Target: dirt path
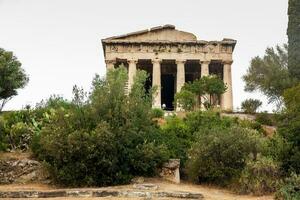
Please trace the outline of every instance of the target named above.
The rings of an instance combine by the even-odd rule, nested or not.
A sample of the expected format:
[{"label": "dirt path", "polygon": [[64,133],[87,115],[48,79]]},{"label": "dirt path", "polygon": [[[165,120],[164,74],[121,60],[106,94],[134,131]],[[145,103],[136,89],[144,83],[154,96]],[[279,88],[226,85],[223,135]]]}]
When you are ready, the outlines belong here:
[{"label": "dirt path", "polygon": [[[159,187],[157,191],[184,191],[189,192],[200,193],[204,195],[204,199],[209,200],[271,200],[274,198],[271,196],[263,196],[259,197],[248,195],[238,195],[231,192],[227,190],[209,186],[197,185],[192,184],[188,183],[174,184],[164,181],[160,179],[146,179],[145,183],[151,183],[155,184]],[[40,184],[30,184],[22,185],[13,184],[9,185],[0,185],[0,191],[9,191],[32,190],[40,190],[45,191],[55,189],[60,189],[53,186],[46,185]],[[105,187],[108,189],[119,190],[132,190],[134,186],[130,185],[125,185],[121,186]],[[46,198],[46,200],[61,200],[65,199],[78,200],[79,198]],[[145,199],[143,198],[117,198],[101,198],[102,199],[129,199],[133,200],[138,199]],[[80,198],[86,200],[94,200],[99,198]],[[159,198],[162,199],[169,199],[167,198]]]}]

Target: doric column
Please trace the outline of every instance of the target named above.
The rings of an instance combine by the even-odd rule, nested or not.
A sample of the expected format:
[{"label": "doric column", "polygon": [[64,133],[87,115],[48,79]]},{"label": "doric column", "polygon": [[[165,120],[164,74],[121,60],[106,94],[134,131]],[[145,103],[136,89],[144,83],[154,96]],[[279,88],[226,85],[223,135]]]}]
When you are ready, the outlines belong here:
[{"label": "doric column", "polygon": [[233,102],[232,85],[232,81],[231,66],[233,62],[234,61],[224,61],[223,64],[223,76],[224,76],[223,80],[226,86],[227,86],[227,90],[226,91],[222,96],[221,106],[223,110],[233,111]]},{"label": "doric column", "polygon": [[177,86],[176,91],[177,93],[180,92],[181,89],[185,83],[185,68],[184,63],[185,65],[185,60],[176,60],[177,68],[177,79],[176,88]]},{"label": "doric column", "polygon": [[114,65],[116,62],[116,60],[105,60],[106,66],[107,71],[113,69],[114,69]]},{"label": "doric column", "polygon": [[160,66],[161,60],[157,59],[153,59],[155,60],[152,60],[153,67],[152,82],[152,86],[157,88],[157,89],[154,95],[153,107],[157,108],[161,108],[161,64]]},{"label": "doric column", "polygon": [[[200,61],[201,67],[201,77],[208,76],[209,74],[209,67],[210,61]],[[204,104],[203,104],[206,100],[210,101],[210,97],[209,95],[205,95],[205,97],[201,97],[201,108],[204,109],[205,109]]]},{"label": "doric column", "polygon": [[130,59],[132,60],[128,60],[128,89],[130,93],[130,91],[134,81],[134,78],[136,74],[136,66],[137,60],[136,60]]},{"label": "doric column", "polygon": [[206,76],[210,75],[209,74],[209,67],[210,61],[200,61],[201,67],[201,77]]}]

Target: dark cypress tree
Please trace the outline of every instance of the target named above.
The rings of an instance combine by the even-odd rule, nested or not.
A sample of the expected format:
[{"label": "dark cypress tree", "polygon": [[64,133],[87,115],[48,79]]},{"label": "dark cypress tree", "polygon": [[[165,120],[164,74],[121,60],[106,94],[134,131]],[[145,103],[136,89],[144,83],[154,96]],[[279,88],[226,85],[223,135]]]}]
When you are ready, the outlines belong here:
[{"label": "dark cypress tree", "polygon": [[288,42],[289,46],[288,51],[288,68],[291,75],[299,80],[300,80],[300,0],[289,0],[289,6],[288,10],[289,20],[287,33],[288,35]]}]

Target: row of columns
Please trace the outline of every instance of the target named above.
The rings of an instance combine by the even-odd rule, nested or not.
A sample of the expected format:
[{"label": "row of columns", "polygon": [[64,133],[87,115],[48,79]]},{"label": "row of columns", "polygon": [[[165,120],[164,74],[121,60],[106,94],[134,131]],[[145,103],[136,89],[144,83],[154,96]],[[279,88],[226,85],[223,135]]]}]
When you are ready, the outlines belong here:
[{"label": "row of columns", "polygon": [[[233,61],[225,61],[223,67],[223,80],[227,88],[226,92],[222,95],[221,100],[221,108],[225,110],[232,110],[233,108],[232,82],[231,67]],[[157,108],[161,108],[161,64],[160,66],[162,60],[155,59],[151,61],[153,65],[152,80],[152,86],[157,88],[156,93],[154,99],[153,107]],[[180,92],[181,89],[185,83],[185,60],[176,60],[177,68],[177,84],[176,92]],[[128,59],[128,87],[129,91],[133,83],[137,68],[136,65],[138,60],[132,60]],[[201,76],[209,76],[209,67],[210,61],[201,61]],[[111,60],[106,60],[107,70],[113,69],[114,67],[115,61]]]}]

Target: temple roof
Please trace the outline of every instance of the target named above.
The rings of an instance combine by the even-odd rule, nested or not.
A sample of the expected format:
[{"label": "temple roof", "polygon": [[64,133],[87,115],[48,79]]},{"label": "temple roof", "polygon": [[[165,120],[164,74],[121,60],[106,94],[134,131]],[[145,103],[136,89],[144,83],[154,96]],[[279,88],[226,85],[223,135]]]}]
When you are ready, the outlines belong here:
[{"label": "temple roof", "polygon": [[143,30],[130,33],[122,35],[110,37],[102,40],[103,45],[108,44],[175,44],[179,43],[186,44],[215,44],[219,43],[224,44],[235,46],[236,40],[224,38],[223,40],[219,41],[213,41],[197,40],[197,38],[194,34],[187,32],[182,31],[175,29],[175,25],[166,24],[168,25],[159,26],[148,29]]}]

